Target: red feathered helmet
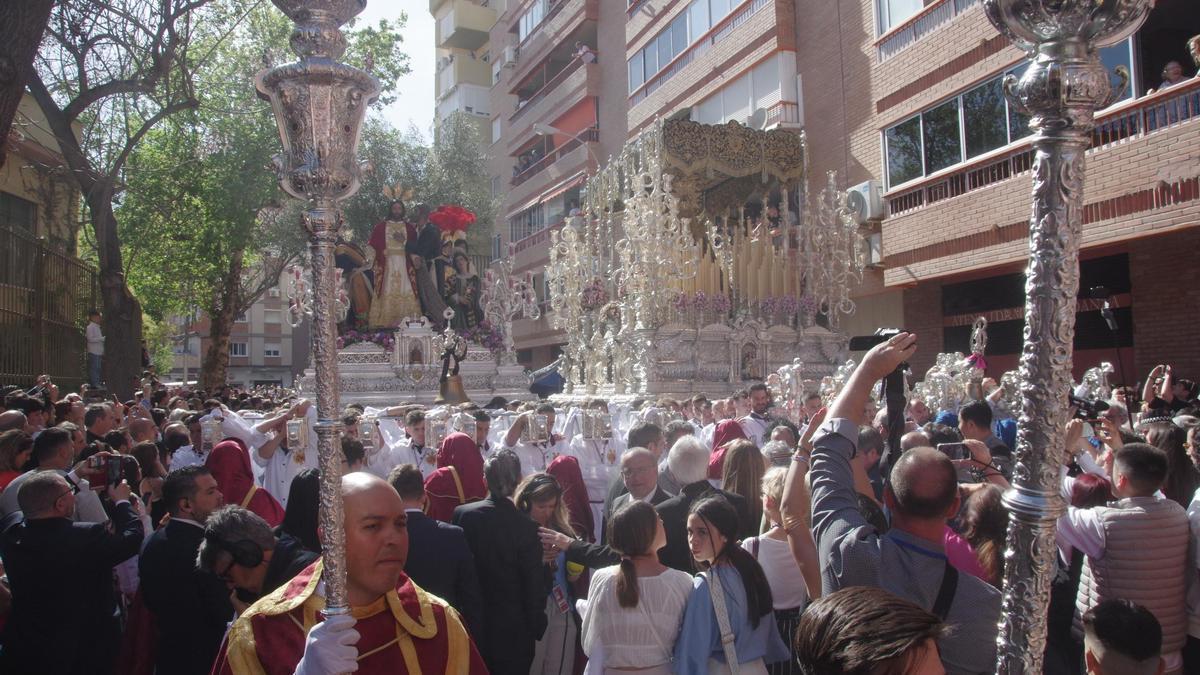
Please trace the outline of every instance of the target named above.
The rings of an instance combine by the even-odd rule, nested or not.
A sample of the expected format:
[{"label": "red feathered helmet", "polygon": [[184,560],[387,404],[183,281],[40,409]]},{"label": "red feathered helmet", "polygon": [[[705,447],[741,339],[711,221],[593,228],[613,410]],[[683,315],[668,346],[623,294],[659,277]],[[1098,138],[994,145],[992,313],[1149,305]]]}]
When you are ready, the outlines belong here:
[{"label": "red feathered helmet", "polygon": [[471,211],[461,206],[453,205],[442,205],[429,216],[429,220],[435,224],[445,235],[464,231],[476,221],[476,215]]}]

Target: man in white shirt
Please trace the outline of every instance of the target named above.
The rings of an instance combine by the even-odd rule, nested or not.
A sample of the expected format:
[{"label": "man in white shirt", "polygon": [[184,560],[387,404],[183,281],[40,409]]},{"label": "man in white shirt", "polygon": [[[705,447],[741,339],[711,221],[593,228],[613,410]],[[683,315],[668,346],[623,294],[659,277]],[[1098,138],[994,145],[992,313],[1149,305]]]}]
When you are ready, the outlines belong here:
[{"label": "man in white shirt", "polygon": [[751,409],[749,414],[739,419],[739,423],[747,437],[754,442],[756,446],[761,447],[764,443],[767,427],[773,422],[766,414],[771,404],[771,397],[767,385],[763,383],[756,383],[749,388],[749,397]]},{"label": "man in white shirt", "polygon": [[178,448],[172,455],[168,472],[189,466],[204,465],[207,455],[203,449],[201,423],[202,415],[197,412],[187,416],[184,420],[191,443]]},{"label": "man in white shirt", "polygon": [[[562,437],[552,431],[554,427],[556,415],[552,404],[545,403],[538,406],[535,411],[521,414],[507,432],[504,441],[504,448],[513,450],[521,460],[521,474],[523,478],[537,472],[545,471],[551,461],[567,451],[567,445]],[[534,415],[544,415],[546,419],[546,427],[549,437],[547,441],[529,442],[522,440],[522,433],[532,421]]]},{"label": "man in white shirt", "polygon": [[411,464],[420,469],[424,480],[436,470],[436,447],[427,446],[426,436],[427,428],[425,412],[421,410],[409,410],[405,417],[403,436],[397,439],[384,433],[384,441],[387,446],[368,461],[368,471],[378,476],[387,477],[394,468],[402,464]]},{"label": "man in white shirt", "polygon": [[[304,469],[318,467],[317,437],[315,431],[317,418],[316,407],[306,399],[301,399],[286,414],[260,424],[257,429],[262,434],[274,427],[282,427],[270,441],[251,451],[251,457],[255,465],[262,470],[262,486],[286,509],[292,481]],[[293,418],[302,418],[305,431],[301,435],[306,436],[299,447],[284,447],[282,440],[286,433],[286,422]]]},{"label": "man in white shirt", "polygon": [[90,387],[100,389],[102,380],[102,361],[104,353],[104,346],[105,338],[102,332],[100,322],[102,318],[100,312],[93,310],[88,314],[89,322],[85,331],[86,336],[88,359],[88,372]]}]

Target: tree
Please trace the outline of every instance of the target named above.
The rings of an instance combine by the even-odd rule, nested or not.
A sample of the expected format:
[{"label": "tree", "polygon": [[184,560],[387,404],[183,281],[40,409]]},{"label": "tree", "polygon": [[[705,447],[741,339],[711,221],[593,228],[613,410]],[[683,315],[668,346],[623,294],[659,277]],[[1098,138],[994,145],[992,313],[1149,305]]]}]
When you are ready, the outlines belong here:
[{"label": "tree", "polygon": [[[7,137],[17,109],[23,95],[26,83],[32,72],[35,55],[50,16],[53,0],[21,0],[0,3],[0,141]],[[0,142],[0,166],[4,165],[7,143]]]},{"label": "tree", "polygon": [[[270,106],[257,98],[250,83],[254,73],[278,54],[285,54],[291,23],[265,3],[248,12],[238,27],[211,47],[211,59],[196,75],[198,107],[172,119],[147,137],[129,159],[128,188],[119,211],[130,285],[146,302],[149,315],[161,317],[197,306],[209,317],[209,344],[202,361],[201,386],[210,390],[226,382],[229,336],[234,320],[275,285],[284,269],[301,258],[307,242],[299,225],[300,206],[278,190],[275,177],[267,168],[269,158],[281,150]],[[397,78],[407,70],[407,57],[399,51],[401,21],[350,31],[347,61],[371,59],[389,95]]]},{"label": "tree", "polygon": [[467,233],[471,254],[483,254],[489,250],[491,230],[489,226],[497,211],[498,201],[492,196],[490,176],[486,168],[486,157],[479,127],[472,116],[462,112],[456,112],[443,121],[432,145],[427,145],[415,128],[403,133],[379,120],[369,120],[363,131],[361,156],[369,162],[371,168],[364,177],[359,193],[344,203],[343,210],[348,226],[357,242],[366,242],[374,225],[387,213],[389,200],[383,193],[383,188],[398,185],[413,189],[413,199],[436,207],[443,204],[461,205],[473,211],[478,219]]}]

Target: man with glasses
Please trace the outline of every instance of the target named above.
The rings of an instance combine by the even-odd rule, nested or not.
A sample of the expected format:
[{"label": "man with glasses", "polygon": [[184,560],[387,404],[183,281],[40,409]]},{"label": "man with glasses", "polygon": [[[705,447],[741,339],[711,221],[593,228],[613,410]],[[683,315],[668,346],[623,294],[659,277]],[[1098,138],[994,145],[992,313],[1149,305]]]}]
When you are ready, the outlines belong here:
[{"label": "man with glasses", "polygon": [[[53,470],[63,477],[67,484],[77,488],[77,498],[73,500],[74,520],[81,522],[106,523],[109,519],[99,497],[93,489],[88,479],[106,476],[105,471],[92,468],[87,460],[76,463],[77,449],[72,432],[60,427],[43,430],[34,441],[31,457],[37,468],[16,478],[0,493],[0,510],[3,516],[8,516],[19,509],[18,498],[20,488],[23,482],[42,470]],[[98,457],[108,457],[109,453],[101,452]]]},{"label": "man with glasses", "polygon": [[12,611],[7,624],[0,664],[0,671],[15,673],[113,673],[121,637],[112,581],[113,567],[137,554],[145,533],[130,496],[130,486],[123,481],[109,490],[114,503],[112,533],[105,524],[72,522],[78,488],[56,471],[40,471],[28,477],[19,488],[17,499],[26,521],[7,530],[0,545],[12,593]]}]

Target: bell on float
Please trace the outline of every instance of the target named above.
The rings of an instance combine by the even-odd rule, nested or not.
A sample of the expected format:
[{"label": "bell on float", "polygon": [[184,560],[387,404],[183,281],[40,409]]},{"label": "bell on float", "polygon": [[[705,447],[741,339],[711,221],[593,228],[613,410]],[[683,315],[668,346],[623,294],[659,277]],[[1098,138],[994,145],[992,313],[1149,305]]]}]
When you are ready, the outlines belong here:
[{"label": "bell on float", "polygon": [[462,380],[461,375],[449,375],[446,379],[440,383],[439,394],[434,401],[435,404],[459,404],[469,402],[470,400],[465,391]]}]

